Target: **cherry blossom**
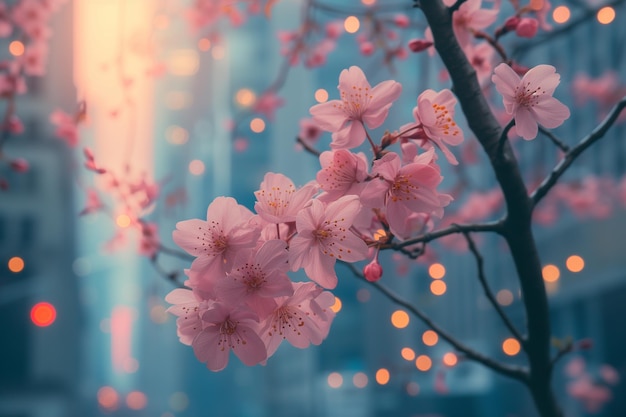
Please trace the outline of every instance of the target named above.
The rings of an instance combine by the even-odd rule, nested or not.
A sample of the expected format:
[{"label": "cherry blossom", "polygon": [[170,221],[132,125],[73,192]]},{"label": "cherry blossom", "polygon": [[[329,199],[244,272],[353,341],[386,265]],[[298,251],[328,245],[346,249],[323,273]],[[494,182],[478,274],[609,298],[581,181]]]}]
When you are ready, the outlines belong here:
[{"label": "cherry blossom", "polygon": [[341,71],[338,88],[341,96],[341,100],[333,100],[313,106],[310,111],[314,119],[322,129],[333,133],[331,145],[332,149],[353,148],[362,144],[366,137],[365,126],[372,128],[377,128],[383,123],[393,102],[398,98],[401,92],[401,85],[395,81],[389,80],[380,83],[372,89],[362,70],[358,67],[353,66],[348,69]]},{"label": "cherry blossom", "polygon": [[320,163],[322,168],[317,174],[316,179],[320,186],[326,193],[319,197],[325,201],[333,201],[344,195],[351,194],[358,195],[365,186],[364,180],[368,177],[367,168],[367,160],[364,154],[354,154],[347,150],[342,149],[331,151],[325,151],[320,156]]},{"label": "cherry blossom", "polygon": [[476,31],[486,28],[495,22],[498,14],[498,9],[492,9],[490,10],[481,8],[482,0],[468,0],[462,3],[458,9],[454,11],[452,16],[453,20],[453,28],[460,45],[463,46],[470,42],[470,36]]},{"label": "cherry blossom", "polygon": [[297,190],[292,181],[281,173],[265,173],[264,179],[260,186],[259,190],[254,193],[257,199],[254,207],[259,216],[266,221],[272,223],[292,222],[296,220],[296,215],[309,201],[317,191],[317,187],[313,184],[309,184]]},{"label": "cherry blossom", "polygon": [[367,246],[359,237],[349,230],[361,207],[358,197],[353,195],[342,197],[326,206],[320,200],[312,200],[311,205],[299,212],[296,218],[296,225],[298,233],[290,243],[290,259],[292,270],[296,270],[303,267],[308,277],[325,288],[332,289],[337,286],[337,276],[333,268],[337,260],[349,262],[354,262],[364,259],[367,255]]},{"label": "cherry blossom", "polygon": [[521,79],[509,65],[502,63],[495,68],[492,78],[498,92],[502,95],[506,112],[514,116],[517,133],[524,139],[529,140],[537,136],[539,124],[547,128],[554,128],[560,126],[570,115],[569,109],[552,95],[559,82],[560,76],[555,71],[555,67],[548,65],[539,65],[529,70]]}]

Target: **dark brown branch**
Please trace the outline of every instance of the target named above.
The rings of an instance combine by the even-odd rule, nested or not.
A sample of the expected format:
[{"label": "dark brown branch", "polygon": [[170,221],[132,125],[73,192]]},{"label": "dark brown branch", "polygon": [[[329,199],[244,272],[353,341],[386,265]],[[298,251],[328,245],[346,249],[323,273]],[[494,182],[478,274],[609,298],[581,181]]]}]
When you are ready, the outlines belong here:
[{"label": "dark brown branch", "polygon": [[508,365],[500,362],[470,348],[462,343],[453,336],[440,327],[424,313],[412,304],[403,299],[388,288],[379,282],[368,282],[363,275],[353,264],[344,263],[350,268],[354,275],[371,285],[396,304],[405,308],[422,321],[426,325],[457,350],[462,353],[469,359],[476,361],[493,370],[501,374],[523,382],[527,380],[528,376],[528,369],[521,367]]},{"label": "dark brown branch", "polygon": [[626,108],[626,96],[621,101],[617,103],[605,119],[589,134],[585,137],[574,147],[569,151],[552,171],[531,195],[532,200],[534,205],[537,205],[546,195],[576,159],[587,149],[596,142],[601,139],[615,122],[624,108]]},{"label": "dark brown branch", "polygon": [[187,288],[183,284],[178,281],[178,276],[179,278],[180,272],[178,271],[172,271],[170,272],[166,270],[159,264],[158,259],[158,254],[150,258],[151,263],[156,271],[163,277],[170,282],[179,288]]},{"label": "dark brown branch", "polygon": [[305,150],[315,156],[318,157],[320,156],[321,152],[314,148],[309,144],[299,137],[296,137],[296,142],[302,145]]},{"label": "dark brown branch", "polygon": [[515,338],[524,346],[526,342],[525,338],[520,334],[501,307],[493,293],[486,279],[483,266],[484,262],[482,257],[469,233],[470,232],[462,232],[468,244],[470,250],[476,260],[478,272],[478,277],[485,294],[488,299],[500,317],[504,324]]}]

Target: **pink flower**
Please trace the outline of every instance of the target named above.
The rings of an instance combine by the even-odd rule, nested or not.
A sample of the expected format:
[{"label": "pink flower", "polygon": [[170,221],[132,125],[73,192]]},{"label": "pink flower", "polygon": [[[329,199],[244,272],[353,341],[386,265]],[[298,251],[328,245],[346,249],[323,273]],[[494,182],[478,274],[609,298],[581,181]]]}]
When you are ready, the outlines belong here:
[{"label": "pink flower", "polygon": [[165,301],[173,305],[167,309],[168,312],[178,317],[177,322],[177,331],[180,342],[186,345],[191,345],[196,336],[202,331],[203,325],[201,318],[203,314],[207,311],[212,302],[203,299],[194,291],[179,288],[173,290],[165,297]]},{"label": "pink flower", "polygon": [[351,194],[358,195],[365,185],[365,181],[368,175],[367,170],[367,160],[364,154],[354,154],[347,150],[342,149],[331,151],[325,151],[320,156],[320,163],[322,168],[317,174],[316,178],[320,187],[327,193],[320,197],[325,201],[333,201],[344,195]]},{"label": "pink flower", "polygon": [[364,277],[367,281],[374,282],[379,281],[383,274],[383,268],[379,263],[377,254],[374,259],[364,267],[363,272]]},{"label": "pink flower", "polygon": [[260,334],[266,345],[268,357],[274,354],[282,341],[286,340],[294,346],[300,348],[307,348],[310,344],[319,345],[327,335],[335,314],[329,308],[335,302],[334,297],[329,291],[324,291],[314,283],[306,282],[293,283],[293,295],[289,296],[276,298],[277,306],[261,325]]},{"label": "pink flower", "polygon": [[141,237],[139,243],[139,248],[138,252],[142,255],[151,258],[156,255],[160,248],[160,242],[158,234],[158,225],[155,223],[149,223],[141,222]]},{"label": "pink flower", "polygon": [[516,34],[521,37],[530,38],[534,37],[538,31],[539,23],[537,19],[524,17],[526,18],[521,18],[516,27]]},{"label": "pink flower", "polygon": [[56,126],[55,136],[66,141],[67,144],[71,147],[75,147],[78,142],[78,135],[77,126],[75,118],[61,110],[58,109],[51,113],[49,118],[50,122]]},{"label": "pink flower", "polygon": [[495,9],[489,10],[481,8],[482,0],[467,0],[457,10],[453,12],[453,28],[460,45],[464,46],[470,42],[470,36],[475,31],[483,29],[494,23],[497,17],[499,10]]},{"label": "pink flower", "polygon": [[509,65],[502,63],[495,68],[492,80],[502,96],[506,112],[514,116],[517,133],[524,139],[529,140],[537,136],[539,124],[547,128],[554,128],[561,125],[565,119],[569,118],[570,112],[566,106],[552,96],[553,92],[559,83],[560,77],[555,71],[555,67],[548,65],[539,65],[529,70],[521,79]]},{"label": "pink flower", "polygon": [[273,305],[273,298],[283,296],[290,296],[293,292],[291,282],[286,273],[289,268],[287,246],[284,240],[271,240],[264,243],[258,251],[244,251],[236,259],[232,269],[227,277],[219,280],[216,285],[216,294],[226,302],[232,305],[239,303],[247,303],[257,314],[261,314],[268,301]]},{"label": "pink flower", "polygon": [[201,273],[207,273],[212,280],[221,277],[231,268],[236,254],[241,250],[255,246],[259,231],[247,226],[254,214],[246,208],[238,204],[235,199],[228,197],[217,197],[209,206],[207,210],[207,221],[194,219],[178,222],[173,233],[173,241],[190,254],[197,257],[192,264],[191,269]]},{"label": "pink flower", "polygon": [[365,140],[366,134],[365,127],[376,128],[382,125],[393,102],[399,97],[402,88],[400,84],[392,80],[385,81],[371,88],[362,70],[358,67],[354,66],[341,72],[338,86],[341,96],[341,100],[334,100],[313,106],[310,111],[314,119],[322,129],[333,133],[331,147],[335,149],[358,147]]},{"label": "pink flower", "polygon": [[313,120],[309,118],[304,118],[300,120],[299,125],[300,129],[298,137],[307,143],[311,144],[316,142],[319,138],[323,132]]},{"label": "pink flower", "polygon": [[241,307],[230,307],[216,302],[201,317],[204,327],[200,333],[193,339],[192,346],[197,359],[207,363],[207,367],[212,371],[219,371],[225,368],[228,362],[231,349],[239,359],[247,366],[253,366],[267,359],[267,351],[263,342],[257,333],[258,325],[258,318],[253,312]]},{"label": "pink flower", "polygon": [[437,92],[429,89],[420,94],[417,101],[418,106],[414,108],[413,114],[418,124],[420,124],[427,139],[434,143],[444,154],[447,160],[454,165],[458,164],[457,160],[446,145],[448,144],[454,146],[459,145],[464,140],[463,133],[454,120],[454,107],[457,101],[451,91],[447,89]]},{"label": "pink flower", "polygon": [[275,113],[277,109],[283,106],[285,102],[283,98],[279,96],[273,91],[268,91],[258,98],[253,107],[253,112],[264,114],[269,121],[273,121],[275,117]]},{"label": "pink flower", "polygon": [[260,189],[254,193],[257,199],[254,208],[261,218],[270,223],[283,223],[295,221],[297,213],[306,205],[317,191],[317,187],[313,184],[309,184],[297,190],[291,180],[282,174],[269,172],[265,174],[264,179],[260,186]]},{"label": "pink flower", "polygon": [[353,195],[342,197],[326,206],[319,200],[313,200],[310,206],[298,213],[296,220],[297,234],[290,243],[290,260],[293,271],[303,267],[308,277],[325,288],[332,289],[337,285],[337,278],[334,268],[336,261],[354,262],[364,259],[367,255],[367,247],[364,241],[349,230],[361,207],[358,197]]},{"label": "pink flower", "polygon": [[360,196],[365,206],[376,207],[385,207],[388,222],[394,234],[405,235],[405,219],[414,212],[431,213],[439,217],[443,215],[443,209],[451,200],[450,196],[440,194],[435,190],[443,178],[437,169],[432,165],[420,162],[415,162],[402,166],[400,158],[396,153],[389,153],[375,161],[372,173],[378,177],[370,182]]}]

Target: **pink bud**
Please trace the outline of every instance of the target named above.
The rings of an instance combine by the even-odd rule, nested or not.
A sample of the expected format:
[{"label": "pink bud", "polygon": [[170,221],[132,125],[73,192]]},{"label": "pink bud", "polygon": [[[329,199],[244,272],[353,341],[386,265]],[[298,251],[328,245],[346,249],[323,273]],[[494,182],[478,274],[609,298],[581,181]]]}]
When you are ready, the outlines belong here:
[{"label": "pink bud", "polygon": [[427,49],[433,45],[433,42],[422,39],[413,39],[408,42],[408,46],[411,51],[416,53],[421,52]]},{"label": "pink bud", "polygon": [[589,338],[585,338],[587,339],[583,339],[578,342],[578,348],[581,350],[588,350],[592,349],[593,345],[593,340]]},{"label": "pink bud", "polygon": [[331,22],[326,25],[326,36],[331,39],[337,39],[342,34],[343,30],[343,25],[339,22]]},{"label": "pink bud", "polygon": [[407,28],[410,24],[410,20],[407,15],[401,14],[396,14],[393,19],[395,25],[401,28]]},{"label": "pink bud", "polygon": [[367,41],[360,44],[360,51],[364,56],[368,56],[372,54],[374,52],[375,48],[374,44],[368,41]]},{"label": "pink bud", "polygon": [[381,266],[375,257],[371,262],[364,267],[363,272],[366,279],[371,282],[375,282],[379,280],[382,276],[383,270]]},{"label": "pink bud", "polygon": [[531,38],[535,36],[537,32],[539,24],[537,20],[538,19],[525,17],[520,20],[515,29],[518,36],[527,38]]},{"label": "pink bud", "polygon": [[512,16],[505,20],[504,27],[507,31],[511,31],[516,29],[521,19],[517,16]]},{"label": "pink bud", "polygon": [[29,165],[27,161],[23,159],[19,158],[11,161],[10,164],[11,168],[15,171],[20,173],[27,172],[29,168]]},{"label": "pink bud", "polygon": [[13,134],[20,134],[24,132],[24,128],[23,124],[17,116],[13,115],[9,118],[8,122],[8,126],[7,127],[9,132]]}]

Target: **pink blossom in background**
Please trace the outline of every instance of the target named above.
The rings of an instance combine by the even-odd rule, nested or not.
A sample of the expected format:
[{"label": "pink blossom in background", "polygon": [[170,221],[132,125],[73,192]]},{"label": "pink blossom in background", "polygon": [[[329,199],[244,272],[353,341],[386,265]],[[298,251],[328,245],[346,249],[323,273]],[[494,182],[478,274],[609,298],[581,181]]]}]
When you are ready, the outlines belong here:
[{"label": "pink blossom in background", "polygon": [[517,133],[524,139],[529,140],[537,136],[539,124],[547,128],[554,128],[560,126],[570,115],[569,109],[552,95],[560,80],[560,76],[555,71],[555,67],[548,65],[539,65],[529,70],[521,79],[509,65],[502,63],[495,68],[492,78],[498,92],[502,95],[506,112],[514,116]]},{"label": "pink blossom in background", "polygon": [[299,125],[300,130],[299,131],[298,137],[308,144],[312,144],[318,141],[323,132],[315,122],[310,118],[304,118],[300,120]]},{"label": "pink blossom in background", "polygon": [[349,262],[354,262],[367,258],[367,247],[364,241],[352,232],[350,228],[361,207],[358,197],[353,195],[348,195],[326,205],[318,200],[312,200],[311,205],[298,213],[296,220],[296,225],[298,233],[290,242],[290,260],[293,271],[303,268],[309,278],[325,288],[332,289],[337,286],[337,276],[333,268],[337,260]]},{"label": "pink blossom in background", "polygon": [[278,96],[274,91],[268,91],[258,98],[255,103],[253,107],[253,111],[257,113],[264,114],[269,121],[274,121],[275,115],[276,110],[284,105],[285,101],[282,97]]},{"label": "pink blossom in background", "polygon": [[0,37],[3,38],[10,36],[13,30],[13,26],[11,22],[11,19],[8,13],[6,3],[2,2],[4,3],[0,3]]},{"label": "pink blossom in background", "polygon": [[61,110],[57,109],[50,115],[49,119],[52,124],[56,126],[55,135],[57,137],[64,140],[71,147],[75,147],[79,141],[76,122],[75,118],[71,115]]},{"label": "pink blossom in background", "polygon": [[191,345],[198,360],[207,363],[207,368],[214,372],[224,369],[228,363],[231,349],[235,354],[245,365],[252,366],[258,364],[267,358],[267,353],[265,345],[257,333],[258,325],[258,317],[251,311],[243,307],[230,306],[215,302],[201,317],[204,327],[201,331],[193,340]]},{"label": "pink blossom in background", "polygon": [[140,225],[141,234],[139,242],[139,246],[138,251],[140,255],[150,258],[154,257],[160,249],[160,242],[158,230],[158,224],[151,222],[141,222]]},{"label": "pink blossom in background", "polygon": [[353,66],[341,72],[338,86],[341,96],[341,100],[333,100],[313,106],[310,111],[314,119],[322,129],[333,133],[331,147],[334,149],[353,148],[362,144],[366,137],[365,126],[369,128],[377,128],[383,123],[393,102],[399,97],[402,88],[400,84],[392,80],[384,81],[372,88],[360,67]]},{"label": "pink blossom in background", "polygon": [[496,9],[485,9],[481,8],[482,4],[482,0],[466,0],[457,10],[453,12],[453,28],[460,45],[463,46],[469,43],[473,32],[484,29],[494,23],[500,10]]},{"label": "pink blossom in background", "polygon": [[324,201],[333,201],[345,195],[350,194],[359,195],[365,185],[365,181],[368,176],[367,169],[368,161],[363,153],[354,154],[347,150],[342,149],[331,151],[325,151],[320,156],[321,169],[317,174],[316,179],[320,186],[326,193],[320,197]]},{"label": "pink blossom in background", "polygon": [[201,273],[205,273],[215,279],[224,275],[232,266],[235,256],[240,250],[253,247],[256,243],[259,232],[253,228],[249,227],[248,222],[254,217],[253,213],[243,206],[238,204],[235,199],[228,197],[217,197],[209,206],[207,210],[207,221],[194,219],[178,222],[173,233],[173,239],[175,243],[190,254],[196,257],[192,264],[191,268]]},{"label": "pink blossom in background", "polygon": [[548,16],[550,12],[552,7],[551,3],[547,0],[543,0],[541,3],[541,8],[535,11],[535,15],[539,23],[540,28],[545,31],[549,31],[553,28],[548,22]]},{"label": "pink blossom in background", "polygon": [[199,334],[203,327],[201,317],[212,303],[202,298],[194,291],[179,288],[173,290],[165,296],[165,301],[173,305],[167,309],[168,312],[178,317],[177,322],[177,332],[180,342],[186,345],[191,345],[195,337]]},{"label": "pink blossom in background", "polygon": [[257,200],[254,206],[255,210],[260,217],[266,221],[272,223],[284,223],[296,221],[296,216],[317,192],[317,187],[313,184],[309,184],[297,189],[291,180],[282,174],[269,172],[265,174],[264,179],[260,186],[260,189],[254,193]]},{"label": "pink blossom in background", "polygon": [[539,24],[537,19],[525,17],[520,19],[515,29],[517,35],[521,37],[527,38],[531,38],[535,36],[538,30]]},{"label": "pink blossom in background", "polygon": [[476,71],[479,84],[485,85],[488,81],[493,69],[492,64],[495,51],[492,46],[486,42],[482,42],[478,44],[468,44],[463,49],[470,63]]}]

